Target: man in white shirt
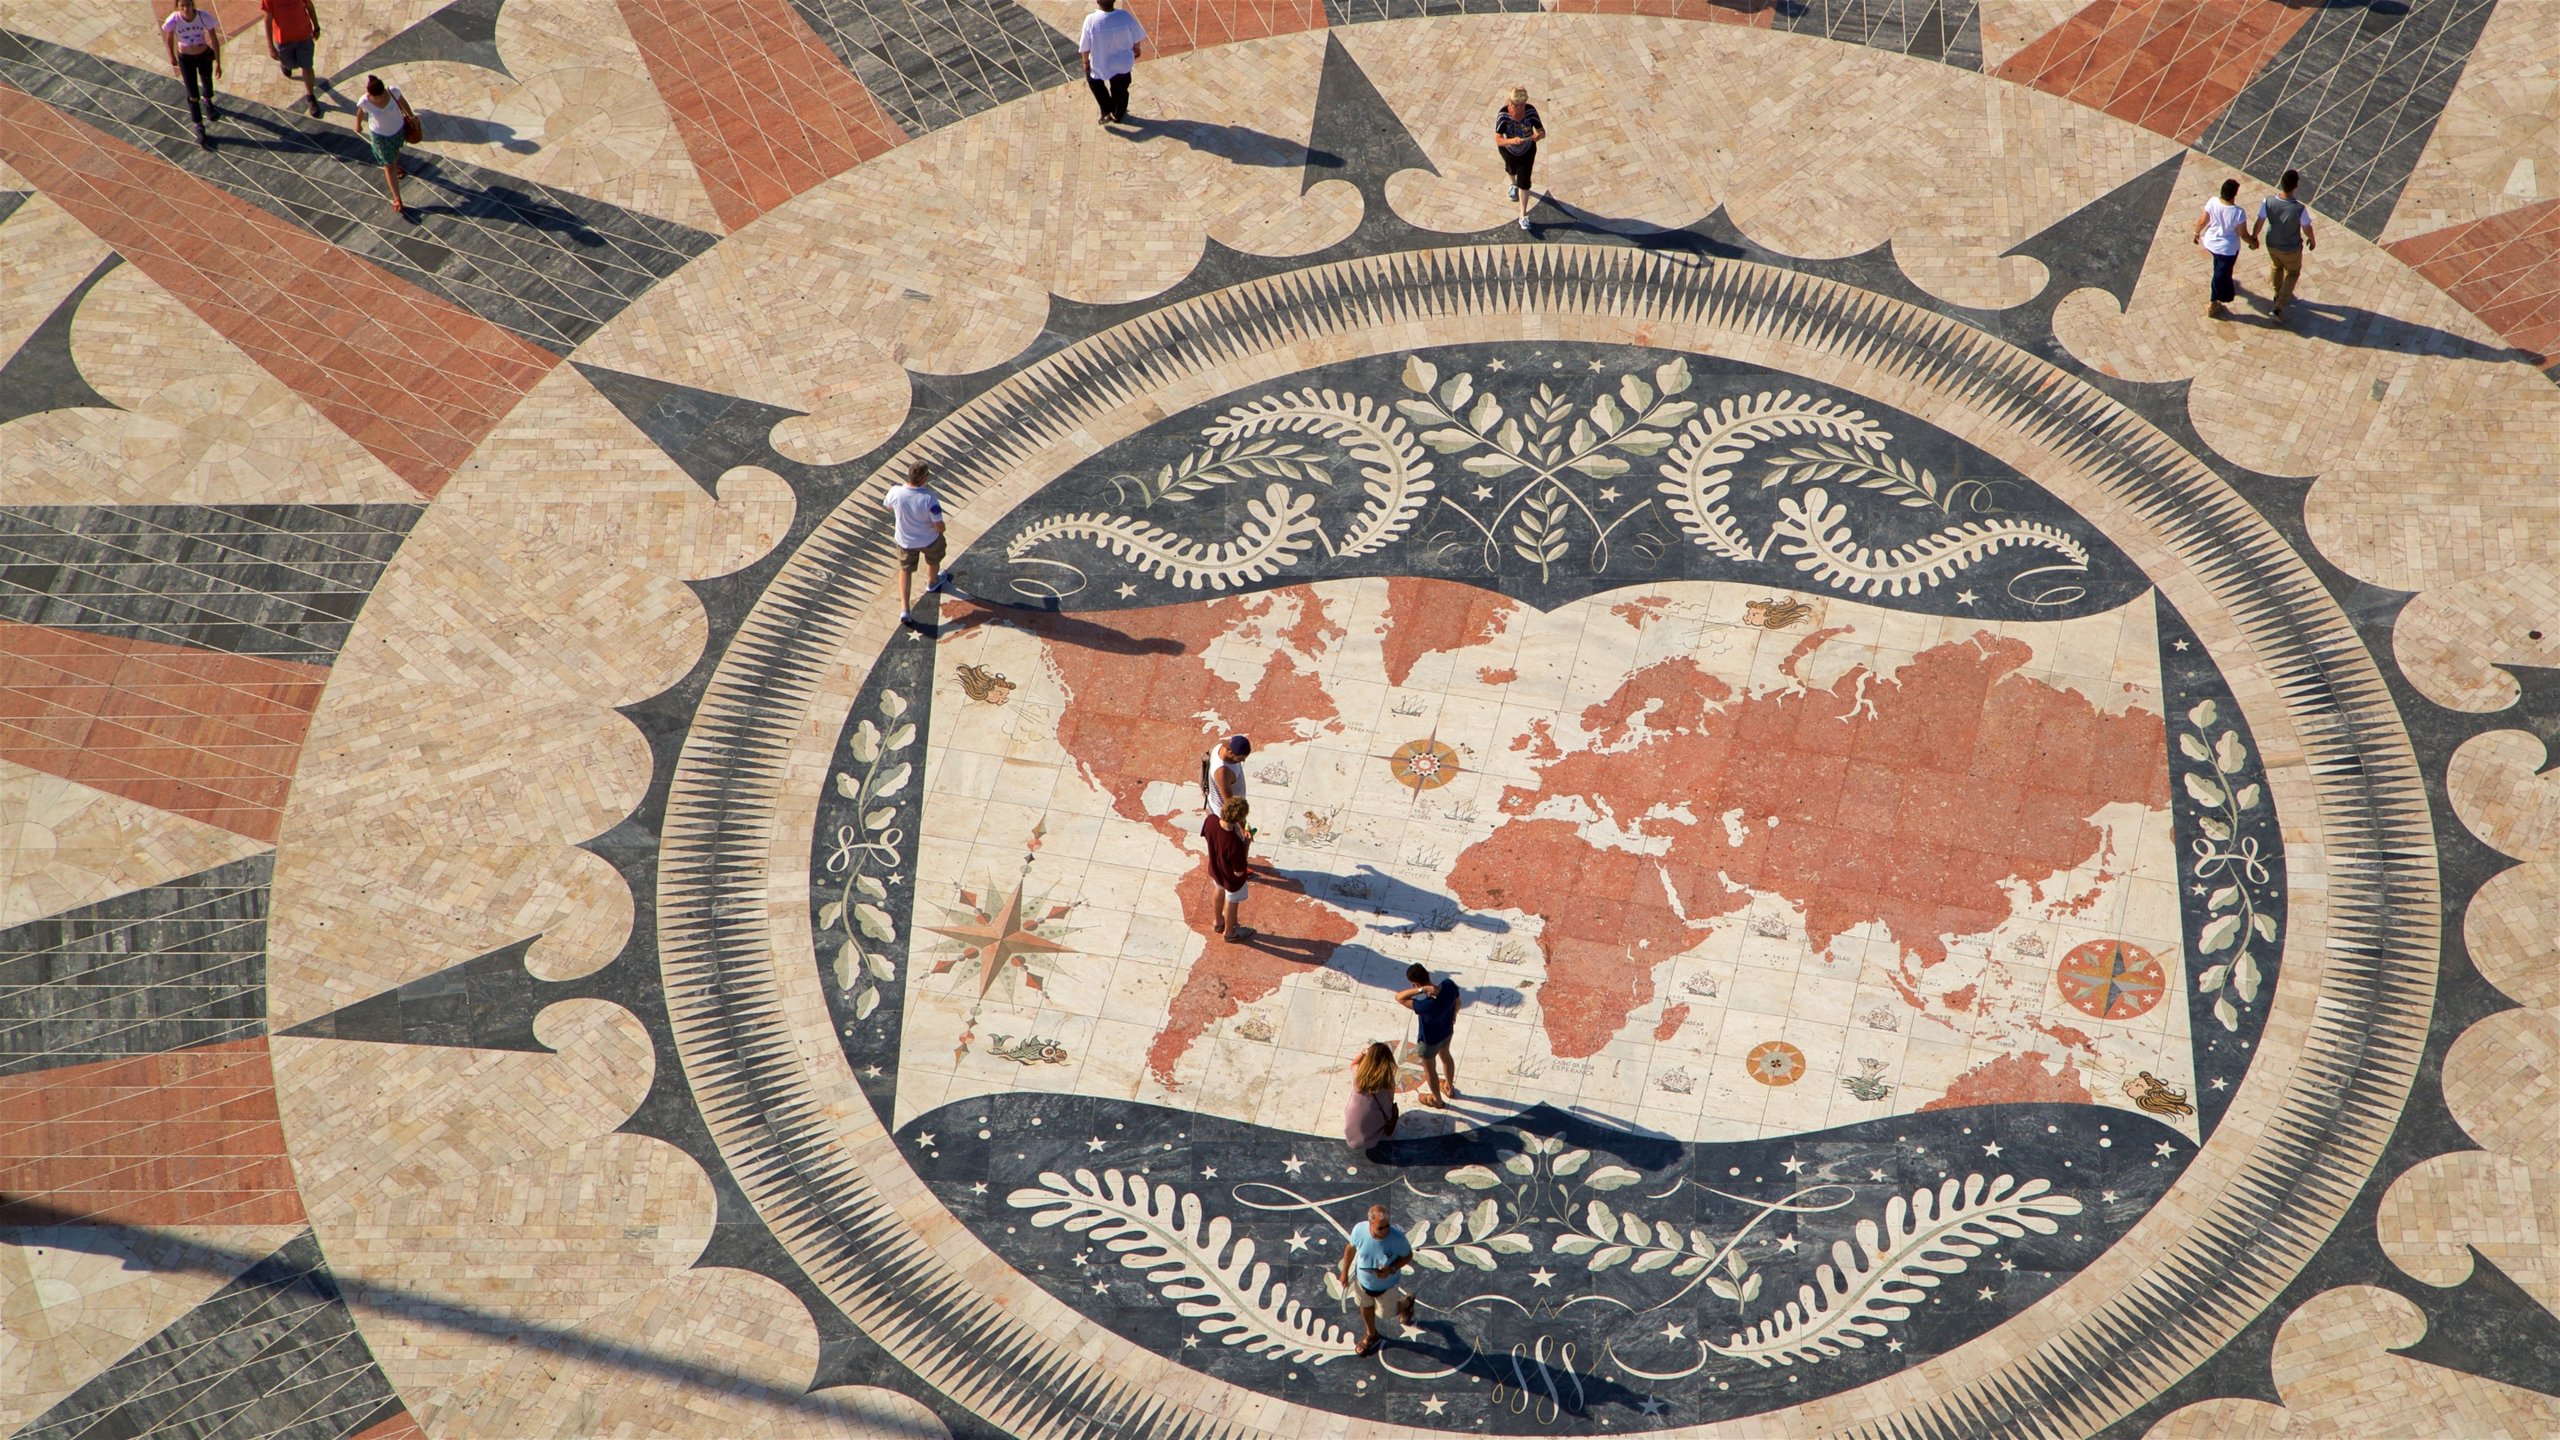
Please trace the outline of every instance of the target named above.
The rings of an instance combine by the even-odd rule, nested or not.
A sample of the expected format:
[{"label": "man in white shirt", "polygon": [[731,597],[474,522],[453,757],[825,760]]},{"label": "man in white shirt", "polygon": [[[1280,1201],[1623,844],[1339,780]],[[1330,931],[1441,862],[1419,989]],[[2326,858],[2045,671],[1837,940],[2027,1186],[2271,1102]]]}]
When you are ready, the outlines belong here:
[{"label": "man in white shirt", "polygon": [[1127,123],[1131,71],[1141,55],[1146,32],[1135,16],[1117,8],[1117,0],[1095,0],[1097,11],[1084,19],[1078,44],[1090,90],[1100,108],[1100,124]]},{"label": "man in white shirt", "polygon": [[912,609],[913,578],[919,559],[925,564],[928,594],[941,588],[939,569],[947,551],[943,510],[938,498],[928,486],[929,466],[920,460],[911,464],[905,484],[891,487],[885,502],[893,517],[893,541],[900,551],[902,612]]}]

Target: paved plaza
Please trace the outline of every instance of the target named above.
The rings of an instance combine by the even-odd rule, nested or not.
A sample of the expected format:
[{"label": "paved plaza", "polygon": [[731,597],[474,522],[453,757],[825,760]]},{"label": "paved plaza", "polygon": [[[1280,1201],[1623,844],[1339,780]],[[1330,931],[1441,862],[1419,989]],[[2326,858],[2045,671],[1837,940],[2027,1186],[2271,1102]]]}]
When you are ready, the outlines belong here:
[{"label": "paved plaza", "polygon": [[[205,106],[165,0],[0,0],[0,1436],[797,1437],[2019,1436],[2550,1439],[2560,1411],[2560,0],[1132,0],[1096,28],[1094,0],[317,0],[311,99],[251,0],[203,0],[226,40]],[[1235,923],[1209,864],[1233,792],[1252,840]],[[1125,92],[1103,83],[1127,21],[1146,32]],[[1457,998],[1445,1052],[1418,1017]]]}]

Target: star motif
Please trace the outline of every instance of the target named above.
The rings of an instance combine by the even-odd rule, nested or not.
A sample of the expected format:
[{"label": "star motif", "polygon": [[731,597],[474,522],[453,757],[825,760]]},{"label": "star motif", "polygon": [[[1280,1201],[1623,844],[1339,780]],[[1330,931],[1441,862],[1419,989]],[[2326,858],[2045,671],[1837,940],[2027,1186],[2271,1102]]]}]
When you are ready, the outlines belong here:
[{"label": "star motif", "polygon": [[1085,1143],[1089,1152],[1101,1152],[1105,1147],[1105,1143],[1098,1137],[1091,1137]]},{"label": "star motif", "polygon": [[1202,1170],[1202,1179],[1215,1179],[1218,1173],[1216,1166],[1205,1166]]},{"label": "star motif", "polygon": [[1503,371],[1508,369],[1507,362],[1500,358],[1495,358],[1488,361],[1488,370],[1493,371]]},{"label": "star motif", "polygon": [[866,1078],[875,1079],[883,1078],[884,1072],[881,1066],[874,1064],[865,1067],[864,1073]]},{"label": "star motif", "polygon": [[2004,1273],[2013,1273],[2017,1268],[2014,1260],[2004,1257],[1999,1263],[2000,1270]]},{"label": "star motif", "polygon": [[2114,1190],[2102,1190],[2101,1195],[2101,1203],[2114,1203],[2118,1197],[2118,1192]]},{"label": "star motif", "polygon": [[1082,1251],[1071,1257],[1071,1263],[1079,1268],[1086,1266],[1090,1260],[1091,1251]]},{"label": "star motif", "polygon": [[921,1148],[930,1148],[936,1144],[936,1136],[934,1132],[920,1132],[916,1137],[915,1143]]},{"label": "star motif", "polygon": [[2227,1090],[2227,1080],[2221,1077],[2213,1077],[2210,1082],[2211,1088],[2217,1091]]},{"label": "star motif", "polygon": [[1593,359],[1588,362],[1588,368],[1591,372],[1596,373],[1600,372],[1603,368],[1603,362],[1598,359]]},{"label": "star motif", "polygon": [[1107,1295],[1109,1291],[1109,1282],[1098,1280],[1091,1285],[1092,1291],[1098,1295]]},{"label": "star motif", "polygon": [[1665,1339],[1675,1341],[1685,1338],[1685,1327],[1677,1322],[1667,1323],[1662,1333]]},{"label": "star motif", "polygon": [[1196,1349],[1199,1345],[1199,1339],[1195,1336],[1186,1336],[1183,1343],[1185,1349]]},{"label": "star motif", "polygon": [[1490,487],[1480,485],[1473,488],[1471,498],[1479,501],[1491,499],[1492,494]]},{"label": "star motif", "polygon": [[1421,1403],[1421,1408],[1426,1414],[1439,1415],[1446,1407],[1446,1402],[1434,1393]]},{"label": "star motif", "polygon": [[1995,1298],[1995,1291],[1988,1286],[1977,1289],[1978,1299],[1987,1300]]},{"label": "star motif", "polygon": [[2201,883],[2197,883],[2190,886],[2191,894],[2200,897],[2208,894],[2208,887]]},{"label": "star motif", "polygon": [[1287,1174],[1293,1177],[1297,1176],[1307,1163],[1293,1154],[1283,1162],[1283,1167]]},{"label": "star motif", "polygon": [[1302,1231],[1294,1229],[1287,1238],[1287,1243],[1291,1251],[1295,1252],[1303,1250],[1309,1242],[1310,1238]]},{"label": "star motif", "polygon": [[1042,937],[1023,925],[1024,885],[1020,880],[998,916],[971,926],[925,928],[937,934],[961,941],[977,949],[981,958],[980,999],[988,994],[997,975],[1009,964],[1019,964],[1021,956],[1046,953],[1067,953],[1070,948]]},{"label": "star motif", "polygon": [[1887,1341],[1887,1347],[1890,1352],[1900,1352],[1904,1347],[1904,1342],[1899,1339],[1892,1339]]},{"label": "star motif", "polygon": [[1132,598],[1136,592],[1135,584],[1123,583],[1117,587],[1116,592],[1119,598]]},{"label": "star motif", "polygon": [[1614,487],[1603,487],[1597,494],[1597,498],[1604,502],[1613,502],[1620,498],[1620,492]]},{"label": "star motif", "polygon": [[1537,1287],[1550,1287],[1555,1277],[1555,1273],[1542,1266],[1538,1269],[1529,1273],[1529,1277]]},{"label": "star motif", "polygon": [[1641,1412],[1647,1416],[1659,1415],[1665,1407],[1665,1403],[1658,1398],[1648,1396],[1640,1405]]},{"label": "star motif", "polygon": [[989,1188],[987,1182],[981,1181],[971,1184],[971,1194],[981,1195],[986,1194]]},{"label": "star motif", "polygon": [[1975,605],[1978,595],[1972,590],[1968,589],[1960,592],[1956,597],[1957,603],[1968,606]]},{"label": "star motif", "polygon": [[894,872],[886,878],[885,884],[895,885],[903,883],[906,877],[900,872]]},{"label": "star motif", "polygon": [[2172,1142],[2164,1141],[2158,1143],[2155,1148],[2157,1154],[2164,1158],[2171,1157],[2174,1151]]},{"label": "star motif", "polygon": [[2173,650],[2183,653],[2191,648],[2190,643],[2182,637],[2173,641]]},{"label": "star motif", "polygon": [[1987,1157],[1998,1157],[2003,1153],[2002,1147],[1996,1140],[1985,1144],[1983,1148]]},{"label": "star motif", "polygon": [[1886,1179],[1886,1172],[1881,1169],[1870,1169],[1870,1180],[1880,1182]]},{"label": "star motif", "polygon": [[1805,1163],[1799,1158],[1792,1156],[1782,1162],[1782,1169],[1789,1175],[1799,1174],[1805,1167]]},{"label": "star motif", "polygon": [[1794,1253],[1799,1246],[1799,1239],[1792,1234],[1777,1238],[1775,1244],[1782,1253]]}]

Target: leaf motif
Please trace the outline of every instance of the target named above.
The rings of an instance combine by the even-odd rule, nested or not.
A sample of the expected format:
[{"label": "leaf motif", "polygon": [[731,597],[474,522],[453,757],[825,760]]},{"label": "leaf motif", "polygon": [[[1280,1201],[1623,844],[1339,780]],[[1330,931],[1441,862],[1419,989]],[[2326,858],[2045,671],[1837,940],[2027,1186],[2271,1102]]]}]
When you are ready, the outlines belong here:
[{"label": "leaf motif", "polygon": [[2247,751],[2234,730],[2224,730],[2217,739],[2213,752],[2213,762],[2218,770],[2225,775],[2231,775],[2242,769],[2247,759]]},{"label": "leaf motif", "polygon": [[1586,1254],[1598,1248],[1601,1242],[1595,1237],[1583,1235],[1564,1235],[1555,1240],[1552,1247],[1555,1253],[1563,1255],[1577,1255]]},{"label": "leaf motif", "polygon": [[892,942],[896,939],[894,924],[886,912],[878,907],[867,903],[858,903],[853,907],[858,928],[864,934],[875,940],[883,942]]},{"label": "leaf motif", "polygon": [[1497,478],[1522,468],[1519,463],[1503,455],[1489,454],[1472,457],[1461,462],[1461,467],[1469,472],[1488,478]]},{"label": "leaf motif", "polygon": [[1568,1177],[1579,1171],[1592,1157],[1592,1151],[1577,1148],[1558,1156],[1552,1164],[1552,1172],[1559,1177]]},{"label": "leaf motif", "polygon": [[1006,1199],[1014,1208],[1032,1211],[1031,1224],[1044,1229],[1063,1224],[1118,1256],[1122,1266],[1142,1273],[1183,1318],[1224,1343],[1270,1359],[1321,1364],[1351,1351],[1351,1337],[1310,1307],[1289,1297],[1288,1286],[1274,1281],[1274,1267],[1257,1259],[1253,1239],[1237,1237],[1225,1216],[1208,1218],[1198,1197],[1109,1169],[1100,1176],[1080,1169],[1072,1177],[1044,1171],[1037,1186],[1013,1190]]},{"label": "leaf motif", "polygon": [[1654,1248],[1641,1254],[1630,1267],[1631,1273],[1644,1273],[1665,1267],[1680,1257],[1680,1251]]},{"label": "leaf motif", "polygon": [[896,969],[894,963],[884,956],[866,952],[862,958],[865,967],[872,976],[885,984],[896,981]]},{"label": "leaf motif", "polygon": [[850,991],[854,989],[858,978],[858,968],[854,961],[855,955],[840,951],[834,963],[833,969],[840,989]]},{"label": "leaf motif", "polygon": [[2277,938],[2278,927],[2275,918],[2270,914],[2262,911],[2253,915],[2251,925],[2261,939],[2272,942]]},{"label": "leaf motif", "polygon": [[2241,787],[2233,794],[2233,801],[2237,809],[2244,811],[2255,808],[2261,797],[2261,788],[2258,784],[2252,783]]},{"label": "leaf motif", "polygon": [[1691,1256],[1673,1267],[1670,1272],[1673,1277],[1682,1278],[1694,1275],[1706,1268],[1709,1262],[1706,1256]]},{"label": "leaf motif", "polygon": [[1506,420],[1494,437],[1495,443],[1504,449],[1517,453],[1523,446],[1523,435],[1516,420]]},{"label": "leaf motif", "polygon": [[1711,1276],[1706,1282],[1710,1292],[1723,1299],[1738,1302],[1739,1298],[1738,1288],[1730,1281],[1721,1276]]},{"label": "leaf motif", "polygon": [[1606,1201],[1595,1199],[1588,1203],[1586,1211],[1586,1223],[1590,1231],[1604,1241],[1615,1241],[1618,1236],[1618,1217]]},{"label": "leaf motif", "polygon": [[1621,1216],[1621,1235],[1629,1243],[1640,1248],[1654,1244],[1651,1224],[1633,1213],[1626,1213]]},{"label": "leaf motif", "polygon": [[1529,1236],[1514,1232],[1507,1232],[1489,1238],[1485,1243],[1494,1251],[1506,1254],[1526,1254],[1534,1251],[1534,1242]]},{"label": "leaf motif", "polygon": [[1464,1231],[1467,1215],[1463,1210],[1451,1212],[1439,1220],[1430,1230],[1433,1245],[1447,1246],[1460,1239]]},{"label": "leaf motif", "polygon": [[2255,1003],[2261,983],[2261,974],[2255,958],[2245,949],[2235,959],[2233,967],[2233,985],[2242,1003]]},{"label": "leaf motif", "polygon": [[1461,1244],[1452,1248],[1451,1253],[1460,1260],[1483,1271],[1493,1271],[1497,1265],[1492,1253],[1482,1246],[1471,1244]]},{"label": "leaf motif", "polygon": [[844,913],[845,905],[843,901],[831,901],[821,907],[818,914],[817,929],[821,932],[834,928]]},{"label": "leaf motif", "polygon": [[1639,1182],[1642,1178],[1639,1172],[1615,1164],[1604,1166],[1594,1172],[1584,1183],[1590,1188],[1603,1191],[1615,1190]]},{"label": "leaf motif", "polygon": [[1435,366],[1418,355],[1409,355],[1401,372],[1402,382],[1410,389],[1418,393],[1428,393],[1436,382],[1438,373]]},{"label": "leaf motif", "polygon": [[896,811],[894,807],[881,807],[866,814],[863,818],[863,824],[867,830],[876,831],[883,829],[895,819]]},{"label": "leaf motif", "polygon": [[917,727],[911,724],[899,726],[885,737],[884,744],[887,750],[894,751],[906,748],[913,743],[917,736]]},{"label": "leaf motif", "polygon": [[1727,1254],[1724,1269],[1728,1275],[1738,1280],[1746,1272],[1747,1264],[1738,1251]]},{"label": "leaf motif", "polygon": [[1469,1214],[1467,1232],[1468,1239],[1482,1240],[1493,1232],[1499,1225],[1501,1217],[1500,1204],[1494,1199],[1488,1196]]},{"label": "leaf motif", "polygon": [[1413,1258],[1417,1265],[1442,1273],[1453,1273],[1455,1267],[1448,1257],[1435,1249],[1422,1249],[1414,1251]]},{"label": "leaf motif", "polygon": [[1587,455],[1570,462],[1569,468],[1592,478],[1608,479],[1627,473],[1631,467],[1626,462],[1607,455]]},{"label": "leaf motif", "polygon": [[881,992],[875,987],[867,986],[858,992],[855,1000],[854,1011],[857,1020],[866,1019],[876,1011],[881,998]]},{"label": "leaf motif", "polygon": [[2212,725],[2217,717],[2218,711],[2214,701],[2208,698],[2190,709],[2186,717],[2190,724],[2200,729]]},{"label": "leaf motif", "polygon": [[1757,1298],[1763,1287],[1763,1276],[1755,1272],[1742,1281],[1740,1302],[1746,1304]]},{"label": "leaf motif", "polygon": [[1702,1229],[1692,1227],[1688,1233],[1688,1242],[1693,1253],[1704,1256],[1711,1256],[1716,1248],[1712,1238]]},{"label": "leaf motif", "polygon": [[1442,409],[1426,400],[1406,400],[1395,401],[1394,409],[1416,423],[1429,424],[1445,418]]},{"label": "leaf motif", "polygon": [[2183,777],[2183,785],[2188,794],[2200,804],[2218,807],[2225,802],[2224,792],[2217,784],[2198,773],[2190,772]]},{"label": "leaf motif", "polygon": [[2201,737],[2191,732],[2181,732],[2179,739],[2179,748],[2187,758],[2200,763],[2210,762],[2213,753]]},{"label": "leaf motif", "polygon": [[[1490,431],[1496,425],[1503,422],[1503,412],[1500,403],[1492,393],[1488,392],[1479,397],[1476,404],[1466,417],[1467,423],[1480,433]],[[1513,438],[1505,444],[1517,447],[1517,425],[1510,427]]]},{"label": "leaf motif", "polygon": [[2216,1001],[2213,1011],[2214,1016],[2226,1031],[2236,1031],[2238,1024],[2238,1011],[2228,996],[2224,996]]},{"label": "leaf motif", "polygon": [[1663,404],[1646,413],[1644,419],[1647,424],[1664,427],[1673,427],[1684,423],[1700,410],[1698,402],[1678,401]]},{"label": "leaf motif", "polygon": [[902,762],[878,779],[871,791],[873,798],[884,799],[896,795],[904,788],[912,774],[912,764]]},{"label": "leaf motif", "polygon": [[1604,393],[1593,404],[1590,412],[1592,419],[1603,433],[1612,434],[1625,427],[1629,419],[1610,394]]},{"label": "leaf motif", "polygon": [[1588,420],[1577,420],[1574,424],[1568,447],[1577,452],[1589,449],[1600,437]]},{"label": "leaf motif", "polygon": [[880,752],[881,732],[872,720],[867,718],[860,721],[848,742],[848,748],[857,763],[868,764],[877,759]]},{"label": "leaf motif", "polygon": [[1648,429],[1631,429],[1615,437],[1609,442],[1613,447],[1641,456],[1651,456],[1659,453],[1673,442],[1674,436],[1663,431]]},{"label": "leaf motif", "polygon": [[904,715],[908,707],[908,703],[902,695],[892,689],[883,692],[878,708],[887,717],[894,720]]},{"label": "leaf motif", "polygon": [[2227,963],[2208,967],[2197,978],[2197,989],[2203,993],[2212,993],[2220,990],[2229,975],[2231,966]]},{"label": "leaf motif", "polygon": [[2237,885],[2223,887],[2214,891],[2208,899],[2208,910],[2219,911],[2230,908],[2238,902],[2240,892]]},{"label": "leaf motif", "polygon": [[860,787],[849,773],[839,772],[835,778],[835,789],[842,798],[853,800],[860,798]]},{"label": "leaf motif", "polygon": [[1455,428],[1443,427],[1423,432],[1419,438],[1426,445],[1441,454],[1449,454],[1471,448],[1481,443],[1478,437],[1471,432]]},{"label": "leaf motif", "polygon": [[1592,1256],[1588,1263],[1590,1270],[1595,1273],[1606,1270],[1622,1262],[1634,1253],[1632,1247],[1622,1244],[1604,1247]]},{"label": "leaf motif", "polygon": [[1655,381],[1664,395],[1680,395],[1690,388],[1692,377],[1684,356],[1676,358],[1658,367],[1654,373]]},{"label": "leaf motif", "polygon": [[885,901],[888,897],[885,885],[877,878],[864,872],[855,877],[856,888],[862,893],[875,900]]},{"label": "leaf motif", "polygon": [[1513,1175],[1524,1177],[1531,1175],[1535,1169],[1535,1163],[1528,1155],[1516,1153],[1503,1157],[1502,1168]]},{"label": "leaf motif", "polygon": [[2239,934],[2243,917],[2237,913],[2229,913],[2218,917],[2207,924],[2199,935],[2198,948],[2205,954],[2217,954],[2230,948]]},{"label": "leaf motif", "polygon": [[2232,836],[2231,826],[2219,819],[2209,816],[2199,816],[2199,826],[2209,838],[2217,842],[2227,842]]},{"label": "leaf motif", "polygon": [[1483,1165],[1468,1165],[1449,1171],[1444,1178],[1450,1182],[1470,1189],[1481,1190],[1493,1188],[1500,1183],[1499,1177]]},{"label": "leaf motif", "polygon": [[[1975,1172],[1888,1202],[1883,1225],[1867,1219],[1856,1225],[1857,1245],[1842,1239],[1797,1299],[1722,1345],[1709,1344],[1716,1353],[1768,1367],[1784,1362],[1816,1362],[1881,1338],[1946,1277],[1961,1273],[1988,1248],[2029,1233],[2050,1234],[2059,1228],[2056,1218],[2082,1213],[2077,1198],[2053,1193],[2041,1177],[2021,1184],[2008,1174],[1988,1181]],[[1741,1303],[1744,1288],[1736,1286],[1732,1298]]]},{"label": "leaf motif", "polygon": [[1462,413],[1475,393],[1471,375],[1462,372],[1442,386],[1437,396],[1443,409],[1453,415]]},{"label": "leaf motif", "polygon": [[1656,396],[1656,390],[1633,372],[1621,377],[1619,391],[1627,406],[1639,414],[1644,413],[1652,404]]}]

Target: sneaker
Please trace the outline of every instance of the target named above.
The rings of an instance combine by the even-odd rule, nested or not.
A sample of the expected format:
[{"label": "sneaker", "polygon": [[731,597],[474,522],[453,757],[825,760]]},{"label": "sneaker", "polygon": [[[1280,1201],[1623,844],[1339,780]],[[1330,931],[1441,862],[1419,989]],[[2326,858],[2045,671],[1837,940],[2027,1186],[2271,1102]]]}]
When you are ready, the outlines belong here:
[{"label": "sneaker", "polygon": [[218,106],[208,101],[207,108],[207,118],[206,122],[208,125],[218,123],[222,117]]},{"label": "sneaker", "polygon": [[199,122],[195,126],[195,136],[201,148],[208,150],[212,148],[211,142],[203,123]]},{"label": "sneaker", "polygon": [[314,118],[325,118],[325,112],[320,102],[315,97],[308,99],[308,112]]},{"label": "sneaker", "polygon": [[1528,216],[1523,215],[1518,218],[1518,228],[1525,232],[1531,230],[1531,222]]},{"label": "sneaker", "polygon": [[1507,192],[1507,198],[1516,202],[1520,196],[1519,188],[1516,184],[1508,187]]}]

